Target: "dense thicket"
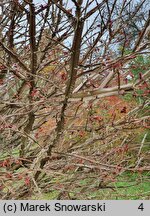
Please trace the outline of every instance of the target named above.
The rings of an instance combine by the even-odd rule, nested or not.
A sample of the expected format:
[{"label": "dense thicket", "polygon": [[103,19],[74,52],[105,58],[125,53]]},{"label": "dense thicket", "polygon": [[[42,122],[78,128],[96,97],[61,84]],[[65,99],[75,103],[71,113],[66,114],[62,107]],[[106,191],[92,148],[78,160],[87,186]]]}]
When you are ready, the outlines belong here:
[{"label": "dense thicket", "polygon": [[[95,0],[73,0],[69,1],[55,0],[40,1],[36,3],[31,0],[16,0],[4,1],[0,2],[0,88],[1,103],[0,108],[1,118],[0,151],[12,158],[12,153],[14,149],[19,151],[18,160],[23,164],[32,170],[31,175],[37,180],[44,166],[55,157],[70,157],[74,154],[82,155],[100,155],[98,160],[100,173],[108,169],[112,174],[117,168],[116,175],[124,170],[148,166],[148,150],[141,157],[143,145],[148,142],[149,114],[149,69],[150,63],[149,59],[150,47],[150,13],[148,9],[150,5],[148,0],[112,1],[105,0],[101,1]],[[120,152],[117,158],[114,152]],[[142,134],[139,139],[137,133]],[[82,162],[87,160],[81,157]],[[86,165],[82,163],[78,166]]]}]

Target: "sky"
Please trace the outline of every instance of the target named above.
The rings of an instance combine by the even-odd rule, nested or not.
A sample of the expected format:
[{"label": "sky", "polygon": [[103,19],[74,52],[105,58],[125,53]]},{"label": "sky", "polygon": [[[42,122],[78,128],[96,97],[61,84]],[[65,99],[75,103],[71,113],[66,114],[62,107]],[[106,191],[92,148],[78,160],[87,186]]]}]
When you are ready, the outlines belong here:
[{"label": "sky", "polygon": [[[47,3],[47,0],[34,0],[32,1],[36,4],[43,4]],[[69,5],[71,4],[69,2],[70,2],[72,1],[68,0],[68,4]]]}]

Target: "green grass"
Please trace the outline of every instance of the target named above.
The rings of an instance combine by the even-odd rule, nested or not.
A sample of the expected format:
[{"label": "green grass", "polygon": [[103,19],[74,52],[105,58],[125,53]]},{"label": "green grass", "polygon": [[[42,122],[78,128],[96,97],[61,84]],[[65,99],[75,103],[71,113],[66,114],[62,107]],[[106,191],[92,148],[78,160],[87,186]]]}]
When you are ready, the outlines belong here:
[{"label": "green grass", "polygon": [[36,199],[41,200],[52,200],[56,199],[57,196],[58,198],[59,192],[57,191],[52,191],[48,193],[41,193],[43,194],[36,196],[38,195],[34,195],[29,198],[32,200],[38,200]]},{"label": "green grass", "polygon": [[[92,200],[90,199],[111,200],[121,200],[126,199],[130,200],[145,199],[150,199],[150,172],[125,172],[117,177],[115,182],[111,182],[105,187],[99,187],[99,183],[100,181],[98,176],[97,178],[95,172],[84,173],[81,171],[70,171],[66,173],[61,175],[54,175],[48,174],[42,177],[38,185],[41,193],[37,192],[37,188],[35,186],[30,192],[25,199],[31,199],[35,200],[37,199],[52,200],[57,199],[61,193],[67,193],[67,195],[62,195],[62,199],[72,199],[83,200],[87,199]],[[21,181],[13,178],[12,179],[8,179],[5,183],[7,187],[2,190],[6,194],[8,190],[17,191],[19,186],[24,186],[24,177]],[[22,167],[15,171],[14,175],[20,174],[24,172],[26,168]],[[6,170],[1,167],[1,172]]]},{"label": "green grass", "polygon": [[9,158],[11,154],[12,157],[18,157],[19,155],[19,150],[15,148],[14,150],[10,150],[12,152],[9,152],[9,149],[7,152],[0,152],[0,160],[4,160],[8,158],[8,156]]},{"label": "green grass", "polygon": [[[115,200],[121,200],[126,199],[131,200],[146,199],[150,199],[150,172],[146,172],[142,174],[139,173],[127,172],[118,177],[117,181],[108,185],[109,188],[98,188],[98,182],[94,181],[95,180],[91,178],[87,178],[80,180],[80,179],[76,182],[74,182],[74,185],[68,184],[68,186],[58,190],[55,189],[55,184],[51,186],[50,187],[50,191],[46,193],[42,193],[42,195],[38,198],[41,199],[50,200],[57,199],[60,192],[63,191],[67,191],[68,194],[71,199],[79,199],[79,200],[83,199],[88,199]],[[59,178],[59,183],[65,183],[64,178],[63,179]],[[37,199],[37,196],[32,196],[31,199]],[[53,180],[53,184],[58,182],[56,178],[54,182]]]},{"label": "green grass", "polygon": [[[115,182],[110,182],[106,188],[102,188],[98,187],[99,185],[99,177],[96,177],[96,173],[94,172],[85,173],[81,171],[70,170],[65,173],[59,174],[47,174],[40,179],[40,183],[38,185],[41,192],[41,195],[34,186],[30,193],[25,199],[31,199],[35,200],[38,199],[51,200],[58,199],[60,194],[65,192],[69,195],[62,195],[62,199],[73,199],[82,200],[87,199],[92,200],[90,199],[111,200],[121,200],[126,199],[130,200],[145,199],[150,199],[150,172],[144,172],[140,173],[136,172],[125,172],[121,175],[118,176]],[[14,179],[14,178],[6,180],[5,185],[3,192],[6,193],[10,190],[17,191],[19,187],[24,185],[24,176],[22,180]],[[25,167],[22,167],[14,171],[14,176],[17,176],[17,174],[21,174],[27,171]],[[137,135],[136,141],[140,143],[142,141],[144,134],[148,132],[147,130]],[[12,154],[15,158],[19,153],[19,149],[14,149]],[[5,159],[9,156],[8,153],[0,154],[1,159]],[[148,150],[149,146],[144,145],[142,151]],[[146,138],[146,142],[149,142],[149,132]],[[6,168],[2,167],[0,171],[4,173]]]}]

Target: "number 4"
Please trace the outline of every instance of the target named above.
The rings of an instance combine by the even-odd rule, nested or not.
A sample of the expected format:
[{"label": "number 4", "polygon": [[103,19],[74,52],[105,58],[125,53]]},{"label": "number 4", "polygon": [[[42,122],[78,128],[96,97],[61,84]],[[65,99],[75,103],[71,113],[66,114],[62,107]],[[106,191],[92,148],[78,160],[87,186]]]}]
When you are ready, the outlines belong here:
[{"label": "number 4", "polygon": [[144,209],[143,203],[141,203],[138,208],[139,210],[143,211]]}]

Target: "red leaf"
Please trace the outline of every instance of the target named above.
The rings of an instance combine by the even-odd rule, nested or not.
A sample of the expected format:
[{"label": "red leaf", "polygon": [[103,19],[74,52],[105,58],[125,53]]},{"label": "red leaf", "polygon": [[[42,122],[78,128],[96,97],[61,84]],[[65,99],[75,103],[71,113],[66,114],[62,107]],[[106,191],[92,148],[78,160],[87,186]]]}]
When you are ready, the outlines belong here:
[{"label": "red leaf", "polygon": [[31,93],[32,98],[33,97],[38,93],[37,89],[34,89]]},{"label": "red leaf", "polygon": [[93,120],[100,121],[102,121],[103,118],[100,116],[93,116]]},{"label": "red leaf", "polygon": [[137,170],[140,175],[143,171],[144,171],[142,167]]},{"label": "red leaf", "polygon": [[127,152],[129,148],[128,144],[127,143],[124,147],[124,151]]},{"label": "red leaf", "polygon": [[127,108],[124,106],[120,112],[121,113],[126,113],[127,112]]},{"label": "red leaf", "polygon": [[3,167],[8,167],[10,165],[10,161],[7,159],[3,161],[2,166]]},{"label": "red leaf", "polygon": [[67,81],[67,74],[64,72],[62,72],[61,75],[61,79],[65,81],[66,79]]},{"label": "red leaf", "polygon": [[85,133],[84,131],[80,131],[79,134],[80,137],[84,137]]},{"label": "red leaf", "polygon": [[23,177],[20,173],[18,176],[19,181],[20,179],[21,181]]},{"label": "red leaf", "polygon": [[27,187],[30,183],[30,177],[28,176],[26,177],[25,178],[25,185],[27,185]]},{"label": "red leaf", "polygon": [[23,163],[21,161],[17,159],[15,162],[17,164],[21,165]]},{"label": "red leaf", "polygon": [[4,186],[1,184],[0,186],[0,190],[3,190]]},{"label": "red leaf", "polygon": [[0,79],[0,85],[3,85],[4,83],[3,79]]},{"label": "red leaf", "polygon": [[10,178],[11,179],[12,178],[12,174],[10,173],[6,173],[5,176],[6,178]]},{"label": "red leaf", "polygon": [[132,59],[136,58],[136,56],[134,55],[129,58]]},{"label": "red leaf", "polygon": [[122,67],[122,63],[120,62],[116,62],[118,63],[113,64],[113,68],[121,68]]},{"label": "red leaf", "polygon": [[72,9],[68,9],[67,11],[68,13],[72,13]]},{"label": "red leaf", "polygon": [[37,132],[35,135],[36,140],[37,139],[39,135],[38,134]]},{"label": "red leaf", "polygon": [[122,169],[122,167],[118,166],[116,168],[117,173],[118,171],[119,173]]}]

